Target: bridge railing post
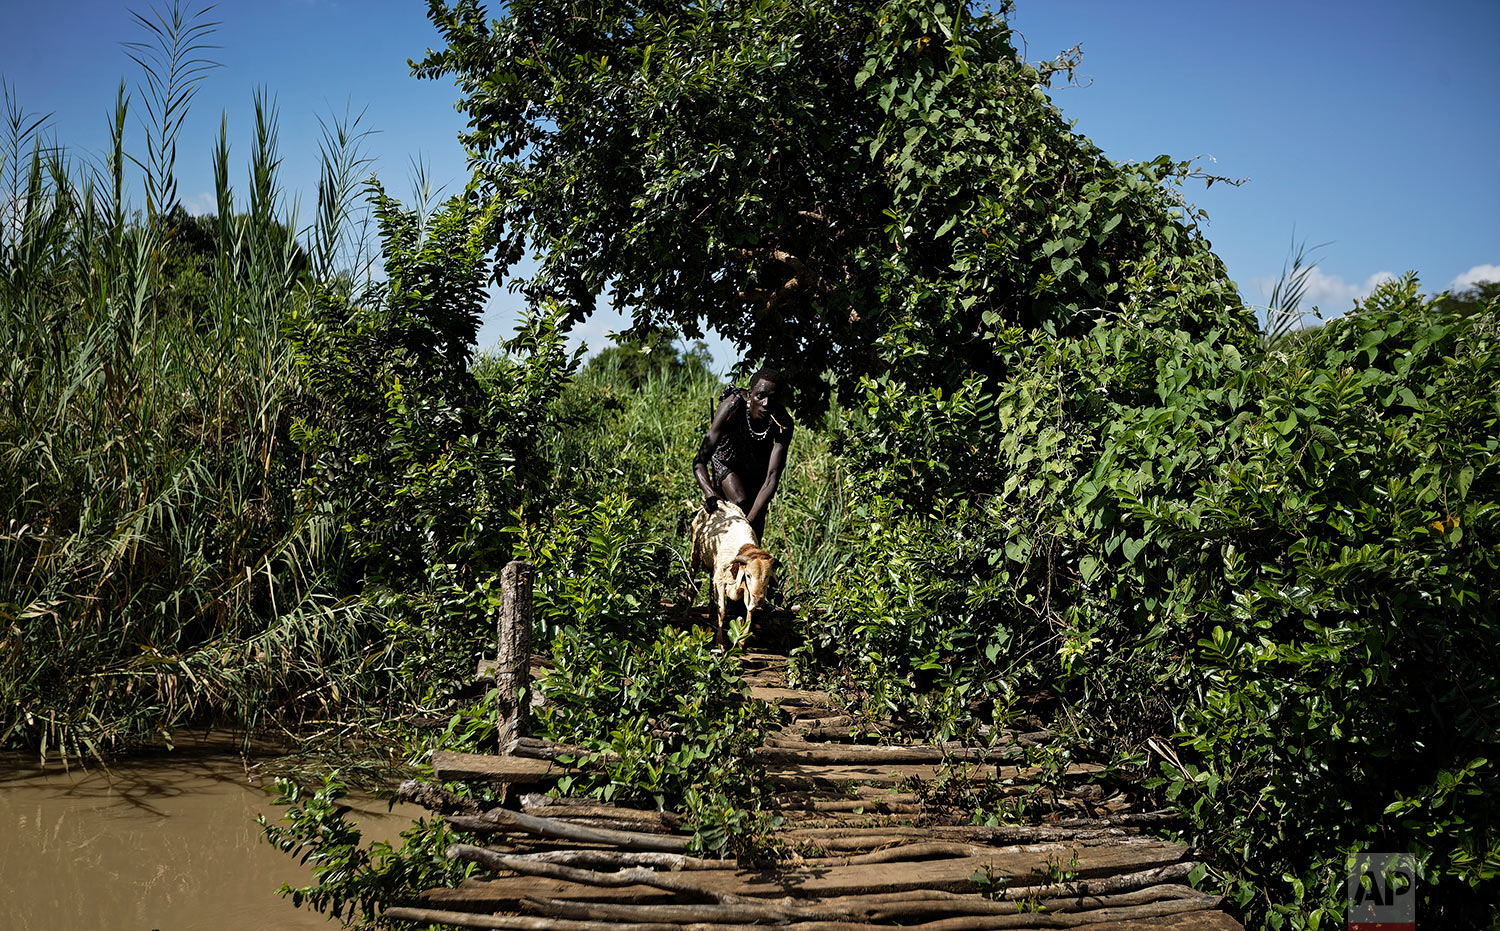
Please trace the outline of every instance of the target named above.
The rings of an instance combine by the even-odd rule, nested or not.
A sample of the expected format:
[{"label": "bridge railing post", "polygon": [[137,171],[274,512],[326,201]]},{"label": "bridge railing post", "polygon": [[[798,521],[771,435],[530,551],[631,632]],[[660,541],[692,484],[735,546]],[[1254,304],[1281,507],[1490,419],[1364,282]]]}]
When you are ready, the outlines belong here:
[{"label": "bridge railing post", "polygon": [[509,752],[518,738],[530,736],[530,665],[532,650],[532,601],[534,568],[530,562],[516,560],[507,564],[501,572],[501,603],[497,626],[497,657],[495,683],[498,690],[498,710],[497,719],[499,743],[502,752]]}]

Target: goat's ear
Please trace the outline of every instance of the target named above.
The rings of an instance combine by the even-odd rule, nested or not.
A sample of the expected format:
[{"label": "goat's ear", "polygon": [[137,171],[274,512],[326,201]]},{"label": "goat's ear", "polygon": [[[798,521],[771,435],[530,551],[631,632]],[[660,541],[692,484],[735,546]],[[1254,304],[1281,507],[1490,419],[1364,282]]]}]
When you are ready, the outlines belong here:
[{"label": "goat's ear", "polygon": [[747,568],[748,563],[746,559],[742,557],[735,557],[730,564],[731,571],[742,572]]}]

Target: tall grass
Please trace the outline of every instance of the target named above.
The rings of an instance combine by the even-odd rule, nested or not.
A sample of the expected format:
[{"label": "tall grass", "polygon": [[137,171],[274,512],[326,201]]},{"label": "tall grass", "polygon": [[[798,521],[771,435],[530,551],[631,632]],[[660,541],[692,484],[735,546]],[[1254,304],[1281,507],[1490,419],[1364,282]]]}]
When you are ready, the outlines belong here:
[{"label": "tall grass", "polygon": [[[297,375],[280,323],[308,289],[307,258],[296,242],[296,218],[282,207],[274,107],[258,95],[246,190],[233,190],[225,128],[213,154],[218,212],[201,301],[180,299],[183,214],[175,204],[175,139],[196,82],[210,64],[200,56],[212,27],[175,6],[149,21],[150,40],[133,48],[146,73],[147,155],[136,159],[124,144],[131,102],[122,83],[111,120],[112,145],[103,165],[90,165],[42,141],[43,126],[8,95],[3,156],[12,193],[0,207],[0,500],[0,743],[64,754],[91,753],[169,733],[186,722],[227,718],[252,726],[270,710],[314,709],[336,697],[367,652],[354,624],[360,607],[335,601],[320,588],[320,559],[331,543],[331,521],[299,503],[301,460],[289,441],[287,406]],[[317,228],[319,245],[338,242],[354,158],[326,170]],[[143,172],[148,208],[138,213],[127,200],[129,164]]]}]

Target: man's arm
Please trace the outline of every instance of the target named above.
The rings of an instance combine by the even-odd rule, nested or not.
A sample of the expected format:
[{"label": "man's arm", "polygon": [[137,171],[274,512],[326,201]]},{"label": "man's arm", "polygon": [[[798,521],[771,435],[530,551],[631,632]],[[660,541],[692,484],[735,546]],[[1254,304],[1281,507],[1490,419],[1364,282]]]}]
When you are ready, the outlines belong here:
[{"label": "man's arm", "polygon": [[709,474],[709,462],[714,451],[719,445],[739,399],[737,395],[730,394],[721,404],[712,420],[708,431],[693,462],[694,475],[705,496],[705,503],[718,497]]}]

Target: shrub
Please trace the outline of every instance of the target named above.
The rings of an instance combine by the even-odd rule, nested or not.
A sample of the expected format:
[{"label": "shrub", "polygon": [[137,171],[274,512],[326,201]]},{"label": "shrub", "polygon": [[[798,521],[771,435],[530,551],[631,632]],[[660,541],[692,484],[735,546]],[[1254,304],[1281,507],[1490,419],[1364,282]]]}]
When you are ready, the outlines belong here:
[{"label": "shrub", "polygon": [[1382,287],[1351,314],[1258,353],[1211,332],[1199,337],[1107,316],[1083,337],[1010,334],[1006,378],[994,388],[938,393],[867,381],[864,422],[846,437],[858,505],[871,527],[845,573],[826,588],[830,613],[811,627],[810,646],[867,672],[873,693],[898,701],[912,684],[964,699],[920,703],[936,730],[1007,712],[1017,692],[1065,704],[1079,741],[1122,743],[1122,757],[1149,746],[1161,762],[1153,785],[1188,818],[1187,838],[1212,852],[1213,878],[1270,927],[1339,915],[1345,854],[1356,848],[1409,851],[1422,863],[1424,911],[1461,924],[1487,914],[1481,903],[1495,895],[1494,779],[1486,760],[1496,721],[1496,613],[1485,593],[1496,590],[1497,313],[1455,313],[1420,297],[1411,278]]}]

